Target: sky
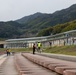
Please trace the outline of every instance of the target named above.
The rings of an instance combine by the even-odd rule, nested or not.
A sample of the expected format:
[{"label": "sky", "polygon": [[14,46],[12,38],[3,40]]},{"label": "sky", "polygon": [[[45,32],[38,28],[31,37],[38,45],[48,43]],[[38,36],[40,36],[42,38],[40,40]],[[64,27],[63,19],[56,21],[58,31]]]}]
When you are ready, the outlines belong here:
[{"label": "sky", "polygon": [[0,0],[0,21],[5,21],[16,20],[21,18],[25,16],[28,16],[37,12],[45,13],[50,14],[55,12],[55,11],[64,9],[69,7],[74,4],[76,4],[76,0]]}]

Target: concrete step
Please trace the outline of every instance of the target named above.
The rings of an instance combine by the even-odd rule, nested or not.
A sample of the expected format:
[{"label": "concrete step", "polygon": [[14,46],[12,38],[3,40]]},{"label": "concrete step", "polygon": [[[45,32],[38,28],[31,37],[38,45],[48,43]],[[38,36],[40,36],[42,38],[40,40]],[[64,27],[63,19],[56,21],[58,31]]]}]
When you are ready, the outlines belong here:
[{"label": "concrete step", "polygon": [[23,56],[33,62],[37,64],[47,68],[60,74],[64,74],[64,71],[69,70],[76,70],[76,63],[74,62],[61,60],[59,59],[50,58],[42,56],[30,54],[31,53],[22,53],[22,57]]},{"label": "concrete step", "polygon": [[76,75],[76,70],[72,69],[73,70],[68,70],[64,71],[63,75]]},{"label": "concrete step", "polygon": [[16,55],[15,58],[15,64],[19,73],[19,75],[57,75],[57,73],[55,73],[49,70],[38,65],[34,63],[29,61],[29,60],[24,58],[24,57],[20,55]]}]

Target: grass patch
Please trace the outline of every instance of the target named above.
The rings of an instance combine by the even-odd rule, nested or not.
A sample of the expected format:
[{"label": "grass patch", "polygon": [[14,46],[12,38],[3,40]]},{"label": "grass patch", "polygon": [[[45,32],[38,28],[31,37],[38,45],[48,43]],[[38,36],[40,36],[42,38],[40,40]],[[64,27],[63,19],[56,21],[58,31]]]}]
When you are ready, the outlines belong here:
[{"label": "grass patch", "polygon": [[76,45],[72,45],[70,46],[66,46],[54,47],[49,47],[44,50],[43,51],[43,52],[50,53],[60,54],[71,55],[76,55]]},{"label": "grass patch", "polygon": [[[9,50],[11,50],[11,52],[31,52],[32,50],[32,48],[13,48]],[[0,52],[6,52],[7,49],[5,48],[0,48]]]},{"label": "grass patch", "polygon": [[[69,45],[71,46],[66,46],[54,47],[50,47],[44,48],[42,52],[49,53],[59,54],[72,55],[76,56],[76,45]],[[15,49],[10,49],[12,53],[13,51],[16,52],[32,52],[32,48],[13,48]],[[5,51],[7,49],[1,48],[0,47],[0,52]]]},{"label": "grass patch", "polygon": [[32,50],[32,48],[16,48],[18,49],[15,48],[13,49],[11,49],[11,51],[18,52],[31,52]]}]

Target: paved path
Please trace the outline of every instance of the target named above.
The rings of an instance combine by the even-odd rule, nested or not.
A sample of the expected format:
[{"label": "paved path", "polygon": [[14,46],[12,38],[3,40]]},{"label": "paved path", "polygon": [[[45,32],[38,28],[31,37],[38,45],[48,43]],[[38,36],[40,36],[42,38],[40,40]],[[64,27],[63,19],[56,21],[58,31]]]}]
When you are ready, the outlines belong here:
[{"label": "paved path", "polygon": [[0,58],[0,67],[2,64],[6,59],[7,58],[5,54],[3,55],[1,55]]},{"label": "paved path", "polygon": [[[4,58],[1,60],[6,62],[3,62],[1,66],[0,67],[0,75],[18,75],[18,74],[15,68],[13,56],[9,56]],[[6,59],[6,60],[5,61],[5,59]],[[0,60],[0,62],[1,62],[1,61]]]},{"label": "paved path", "polygon": [[6,57],[6,54],[2,55],[0,55],[0,60],[5,57]]},{"label": "paved path", "polygon": [[[15,67],[15,65],[14,65],[14,56],[6,56],[6,55],[2,55],[2,56],[0,56],[0,75],[19,75]],[[62,55],[61,54],[49,54],[49,53],[35,53],[39,55],[42,55],[43,56],[51,57],[51,60],[52,58],[57,58],[55,59],[56,62],[58,61],[56,59],[62,59],[62,60],[74,61],[70,63],[75,63],[76,62],[76,56]],[[75,74],[73,74],[73,73],[76,73],[76,67],[75,67],[76,65],[72,67],[75,68],[75,70],[72,71],[72,70],[68,70],[67,67],[64,66],[64,67],[62,65],[64,65],[62,63],[60,65],[58,64],[56,66],[54,65],[53,66],[55,66],[55,70],[56,70],[56,72],[58,72],[58,73],[60,72],[61,74],[64,72],[65,73],[65,75],[70,75],[70,72],[73,72],[71,75],[75,75]],[[29,74],[29,75],[41,75],[44,74],[44,75],[59,75],[57,73],[51,71],[44,68],[43,67],[40,67],[38,68],[39,70],[35,74]],[[24,58],[24,57],[20,56],[20,53],[18,57],[20,56],[20,59],[22,63],[22,60],[21,59],[23,59],[24,65],[25,65],[31,69],[32,69],[30,66],[35,66],[38,67],[39,66],[31,62]],[[45,61],[44,61],[44,65],[46,66],[45,64],[48,64],[48,62],[45,63]],[[41,62],[41,60],[40,61],[38,61],[38,64],[40,62],[43,65]],[[32,71],[36,69],[34,67],[33,70],[30,71]],[[34,54],[35,58],[37,57]],[[64,69],[66,69],[66,71],[64,71]],[[68,67],[68,68],[71,68],[71,67]],[[60,71],[63,70],[63,72]],[[53,62],[54,59],[52,61]],[[68,62],[69,64],[70,62]],[[27,65],[29,63],[29,65]],[[41,71],[43,71],[42,73]],[[49,59],[49,58],[46,58]],[[61,68],[64,68],[64,69]],[[25,64],[25,63],[27,63]],[[40,56],[39,57],[40,57]],[[40,59],[40,58],[39,58]],[[36,60],[36,59],[35,59]],[[47,60],[48,61],[48,60]],[[42,61],[43,62],[43,61]],[[65,64],[65,63],[64,63]],[[74,64],[73,64],[74,65]],[[61,66],[60,65],[61,65]],[[74,71],[75,71],[75,72]],[[24,75],[25,75],[25,74]]]}]

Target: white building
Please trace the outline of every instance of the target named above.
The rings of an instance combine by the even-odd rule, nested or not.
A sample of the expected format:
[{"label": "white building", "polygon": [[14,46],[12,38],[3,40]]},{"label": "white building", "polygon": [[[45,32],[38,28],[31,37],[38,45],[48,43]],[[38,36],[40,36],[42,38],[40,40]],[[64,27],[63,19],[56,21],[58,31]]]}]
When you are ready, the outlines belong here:
[{"label": "white building", "polygon": [[37,37],[27,38],[13,39],[10,39],[6,40],[6,43],[4,45],[5,48],[21,48],[32,47],[33,43],[41,42],[43,47],[50,46],[50,43],[48,42],[51,42],[51,46],[58,46],[69,45],[73,45],[74,44],[75,46],[76,42],[76,30],[73,30],[69,31],[61,33],[54,35],[41,37]]}]

